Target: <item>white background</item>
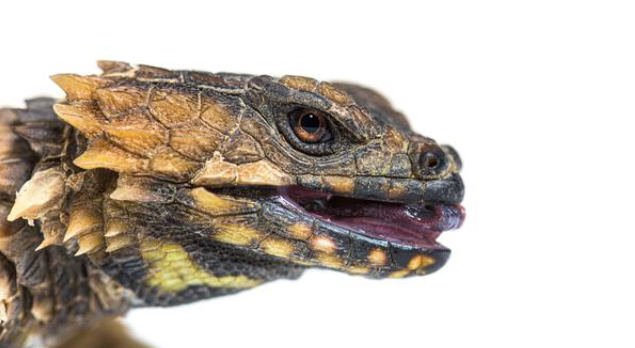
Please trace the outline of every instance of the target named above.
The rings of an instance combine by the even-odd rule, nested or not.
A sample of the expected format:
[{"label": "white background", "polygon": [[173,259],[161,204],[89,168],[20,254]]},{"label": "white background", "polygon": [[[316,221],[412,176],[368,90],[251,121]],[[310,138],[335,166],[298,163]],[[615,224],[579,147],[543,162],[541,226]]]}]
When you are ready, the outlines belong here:
[{"label": "white background", "polygon": [[275,3],[268,1],[241,2],[185,1],[109,1],[98,4],[87,0],[74,4],[58,1],[3,1],[0,6],[0,104],[20,105],[22,98],[41,94],[62,96],[46,76],[59,72],[96,73],[96,59],[112,59],[176,68],[277,75],[292,74],[358,82],[381,90],[408,115],[417,131],[455,146],[463,156],[468,218],[462,230],[445,234],[441,241],[454,250],[448,266],[433,276],[404,280],[374,281],[326,271],[309,271],[298,282],[280,281],[237,295],[171,309],[136,310],[126,320],[140,338],[158,347],[565,347],[635,347],[634,224],[635,178],[633,120],[635,116],[635,10],[629,1],[458,1],[362,2],[328,1]]}]

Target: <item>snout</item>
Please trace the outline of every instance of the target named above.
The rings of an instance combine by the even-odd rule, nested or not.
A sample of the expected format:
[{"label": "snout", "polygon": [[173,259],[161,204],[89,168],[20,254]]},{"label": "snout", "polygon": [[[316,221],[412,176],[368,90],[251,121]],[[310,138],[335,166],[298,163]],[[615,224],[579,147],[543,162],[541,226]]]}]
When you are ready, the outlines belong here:
[{"label": "snout", "polygon": [[449,145],[438,145],[435,143],[423,142],[414,148],[411,154],[412,161],[415,169],[414,173],[416,177],[425,183],[425,190],[423,196],[423,201],[438,202],[443,202],[453,204],[459,203],[463,200],[464,194],[464,185],[459,173],[462,167],[462,163],[457,151]]},{"label": "snout", "polygon": [[433,180],[426,182],[425,189],[423,196],[423,200],[427,202],[441,202],[453,204],[461,203],[463,199],[465,191],[463,181],[458,173],[453,173],[448,178]]},{"label": "snout", "polygon": [[429,180],[447,176],[452,173],[459,172],[462,166],[461,160],[456,150],[448,145],[442,145],[440,146],[435,143],[421,143],[414,147],[410,156],[414,167],[414,173],[417,178],[423,180]]},{"label": "snout", "polygon": [[454,164],[454,169],[456,172],[460,172],[462,168],[462,162],[460,157],[458,153],[452,146],[448,145],[441,145],[441,149],[442,149],[446,157],[448,157],[450,161]]}]

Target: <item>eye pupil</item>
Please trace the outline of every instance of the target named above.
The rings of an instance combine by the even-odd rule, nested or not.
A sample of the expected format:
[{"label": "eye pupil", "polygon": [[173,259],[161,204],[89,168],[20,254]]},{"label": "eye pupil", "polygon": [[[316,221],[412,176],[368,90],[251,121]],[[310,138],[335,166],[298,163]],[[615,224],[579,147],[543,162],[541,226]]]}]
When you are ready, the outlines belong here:
[{"label": "eye pupil", "polygon": [[302,116],[300,121],[300,125],[304,131],[310,134],[314,134],[320,131],[321,125],[321,121],[318,116],[312,113],[307,113]]},{"label": "eye pupil", "polygon": [[295,134],[299,140],[308,143],[317,143],[323,140],[328,128],[326,119],[324,115],[317,111],[304,109],[306,110],[299,110],[290,115],[290,124]]},{"label": "eye pupil", "polygon": [[331,154],[338,149],[340,144],[337,140],[338,130],[333,122],[333,116],[322,110],[306,107],[299,107],[290,111],[287,115],[286,123],[283,118],[276,118],[280,131],[290,145],[296,149],[309,155],[321,156]]}]

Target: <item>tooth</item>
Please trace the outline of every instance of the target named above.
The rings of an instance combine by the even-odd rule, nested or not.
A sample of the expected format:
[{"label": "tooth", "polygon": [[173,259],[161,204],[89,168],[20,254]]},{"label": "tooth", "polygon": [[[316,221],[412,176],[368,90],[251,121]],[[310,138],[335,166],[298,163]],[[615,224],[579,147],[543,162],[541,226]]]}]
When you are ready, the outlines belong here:
[{"label": "tooth", "polygon": [[104,246],[104,240],[101,234],[97,231],[92,233],[85,234],[80,236],[78,241],[79,249],[75,255],[75,256],[79,256],[88,253],[92,252]]},{"label": "tooth", "polygon": [[14,221],[19,218],[24,218],[32,220],[37,219],[41,217],[51,210],[58,207],[65,192],[65,176],[59,167],[56,167],[35,173],[31,179],[22,186],[17,195],[16,200],[7,218],[10,221]]},{"label": "tooth", "polygon": [[126,247],[136,245],[136,240],[133,235],[127,234],[120,235],[107,239],[107,245],[106,252],[112,252]]},{"label": "tooth", "polygon": [[93,137],[102,133],[103,131],[103,123],[106,122],[95,107],[88,105],[78,105],[56,104],[52,107],[57,115],[66,122],[88,137]]},{"label": "tooth", "polygon": [[104,87],[112,83],[112,81],[98,77],[92,76],[83,76],[72,74],[59,74],[51,76],[51,78],[67,95],[67,100],[71,101],[84,100],[89,100],[93,99],[94,93],[98,88]]},{"label": "tooth", "polygon": [[148,160],[132,154],[116,146],[103,138],[97,138],[92,142],[84,153],[74,160],[74,164],[81,168],[86,169],[106,168],[120,172],[140,172],[148,169],[149,164]]},{"label": "tooth", "polygon": [[78,205],[71,207],[71,210],[68,227],[65,235],[63,241],[66,242],[73,238],[85,233],[101,228],[103,224],[100,210],[98,208],[85,205]]}]

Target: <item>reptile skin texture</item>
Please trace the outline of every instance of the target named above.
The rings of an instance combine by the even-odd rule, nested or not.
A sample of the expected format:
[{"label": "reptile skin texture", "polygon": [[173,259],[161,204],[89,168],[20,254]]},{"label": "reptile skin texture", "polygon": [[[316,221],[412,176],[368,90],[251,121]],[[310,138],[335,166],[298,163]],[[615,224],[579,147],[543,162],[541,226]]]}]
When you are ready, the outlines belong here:
[{"label": "reptile skin texture", "polygon": [[0,347],[42,346],[59,347],[99,346],[85,339],[122,336],[118,344],[101,340],[102,346],[141,347],[137,342],[125,341],[125,331],[111,322],[135,307],[172,306],[242,291],[279,278],[297,279],[306,268],[317,267],[374,278],[401,278],[430,274],[445,265],[451,251],[435,240],[442,232],[460,227],[466,214],[460,204],[464,195],[460,158],[454,149],[412,131],[406,118],[378,93],[355,85],[323,82],[300,76],[275,77],[173,70],[102,60],[102,74],[87,76],[62,73],[51,78],[67,94],[64,100],[41,98],[28,100],[25,109],[0,109]]}]

